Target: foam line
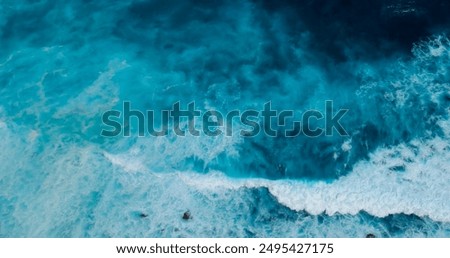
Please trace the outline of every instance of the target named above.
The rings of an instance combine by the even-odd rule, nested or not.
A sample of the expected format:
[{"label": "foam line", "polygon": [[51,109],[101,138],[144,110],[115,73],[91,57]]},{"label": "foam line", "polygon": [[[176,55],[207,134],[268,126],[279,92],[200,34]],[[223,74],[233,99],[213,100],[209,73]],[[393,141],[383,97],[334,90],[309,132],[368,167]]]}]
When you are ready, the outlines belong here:
[{"label": "foam line", "polygon": [[371,155],[370,160],[358,163],[350,174],[343,177],[332,183],[326,183],[322,182],[314,183],[295,180],[281,180],[273,181],[261,179],[230,179],[219,173],[213,173],[209,175],[181,174],[182,179],[199,189],[214,191],[219,188],[260,187],[267,187],[280,203],[294,210],[304,210],[312,214],[326,213],[330,215],[337,214],[356,214],[363,210],[377,217],[382,217],[397,213],[414,214],[421,216],[427,216],[435,221],[450,222],[450,191],[447,186],[450,181],[450,147],[448,139],[436,138],[425,142],[415,141],[408,144],[403,144],[390,148],[379,149]]}]

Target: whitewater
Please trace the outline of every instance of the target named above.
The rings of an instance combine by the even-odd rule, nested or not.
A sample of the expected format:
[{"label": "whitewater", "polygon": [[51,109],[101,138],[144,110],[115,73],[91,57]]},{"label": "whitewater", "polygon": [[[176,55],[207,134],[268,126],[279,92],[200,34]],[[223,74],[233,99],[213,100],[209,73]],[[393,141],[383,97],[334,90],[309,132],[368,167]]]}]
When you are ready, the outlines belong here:
[{"label": "whitewater", "polygon": [[[297,5],[298,14],[282,6],[268,6],[258,1],[244,1],[235,5],[223,2],[212,4],[191,1],[181,4],[159,1],[123,1],[119,3],[70,1],[64,4],[51,1],[3,1],[0,5],[0,220],[0,237],[365,237],[368,233],[380,237],[450,237],[450,40],[445,30],[436,25],[426,36],[411,37],[409,42],[399,42],[377,31],[367,40],[349,37],[346,31],[329,42],[322,41],[323,24],[312,25],[310,18]],[[300,113],[309,109],[323,109],[324,100],[333,99],[335,107],[350,109],[343,123],[350,136],[275,138],[260,135],[247,139],[235,133],[231,136],[177,136],[173,134],[163,137],[103,137],[101,117],[105,111],[122,108],[123,101],[131,101],[135,109],[166,108],[178,101],[185,104],[195,100],[201,110],[255,109],[270,100],[276,108],[293,109]],[[182,216],[188,210],[193,219],[183,221]],[[276,173],[279,165],[287,168],[284,174]],[[242,125],[235,124],[234,130],[238,132]],[[127,125],[136,133],[136,125]]]}]

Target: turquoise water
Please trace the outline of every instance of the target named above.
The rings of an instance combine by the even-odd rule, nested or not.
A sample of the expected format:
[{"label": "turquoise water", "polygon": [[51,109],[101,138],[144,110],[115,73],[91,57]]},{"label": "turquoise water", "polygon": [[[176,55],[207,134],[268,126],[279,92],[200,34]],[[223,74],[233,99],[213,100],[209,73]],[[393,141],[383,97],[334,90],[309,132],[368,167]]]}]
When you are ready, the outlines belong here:
[{"label": "turquoise water", "polygon": [[[64,1],[7,1],[0,2],[0,237],[363,237],[370,233],[380,237],[450,237],[450,43],[444,1],[437,8],[417,0],[416,12],[395,18],[396,12],[376,1],[375,7],[352,1],[350,5],[325,4],[320,1],[265,3],[258,1],[242,1],[232,4],[221,1]],[[273,138],[262,135],[252,138],[234,136],[138,137],[102,137],[102,114],[110,109],[121,110],[124,101],[131,101],[134,110],[167,109],[178,100],[185,105],[193,100],[200,110],[260,109],[269,100],[276,109],[292,109],[299,113],[311,109],[324,110],[324,100],[333,100],[335,108],[350,109],[342,122],[350,136]],[[187,209],[193,214],[193,220],[184,221],[181,217]],[[280,164],[286,170],[279,174]]]}]

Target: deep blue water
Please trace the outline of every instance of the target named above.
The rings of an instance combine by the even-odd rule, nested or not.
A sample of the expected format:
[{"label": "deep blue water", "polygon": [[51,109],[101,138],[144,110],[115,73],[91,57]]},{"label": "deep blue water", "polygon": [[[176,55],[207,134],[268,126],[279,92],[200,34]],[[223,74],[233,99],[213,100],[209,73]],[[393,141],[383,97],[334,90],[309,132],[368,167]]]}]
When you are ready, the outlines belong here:
[{"label": "deep blue water", "polygon": [[[391,0],[365,2],[353,0],[277,1],[150,1],[146,0],[110,1],[2,0],[0,8],[0,237],[362,237],[370,233],[380,237],[450,237],[450,39],[450,4],[445,1],[413,1]],[[310,109],[324,110],[325,100],[333,100],[334,107],[349,109],[342,122],[349,136],[289,137],[268,137],[262,134],[252,138],[234,136],[137,137],[135,124],[128,125],[134,133],[131,137],[102,137],[102,114],[110,109],[121,110],[124,101],[131,101],[134,110],[167,109],[178,100],[184,105],[194,100],[200,110],[262,109],[268,100],[276,110],[289,109],[300,113]],[[185,222],[181,217],[186,210],[192,211],[193,219]]]}]

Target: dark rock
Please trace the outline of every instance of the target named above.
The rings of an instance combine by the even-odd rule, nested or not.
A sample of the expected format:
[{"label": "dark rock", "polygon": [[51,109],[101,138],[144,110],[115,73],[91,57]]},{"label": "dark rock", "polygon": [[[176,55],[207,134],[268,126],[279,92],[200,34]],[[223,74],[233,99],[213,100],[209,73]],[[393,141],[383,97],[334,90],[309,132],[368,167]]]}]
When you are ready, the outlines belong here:
[{"label": "dark rock", "polygon": [[377,237],[373,234],[370,233],[366,235],[366,238],[375,238]]},{"label": "dark rock", "polygon": [[185,212],[184,211],[184,215],[183,213],[182,219],[187,220],[192,219],[192,216],[189,210]]}]

